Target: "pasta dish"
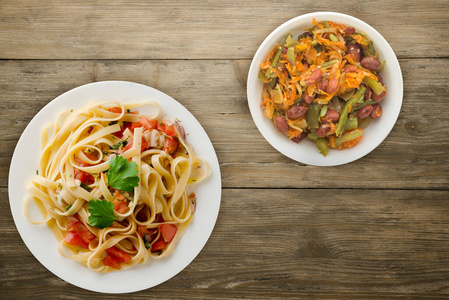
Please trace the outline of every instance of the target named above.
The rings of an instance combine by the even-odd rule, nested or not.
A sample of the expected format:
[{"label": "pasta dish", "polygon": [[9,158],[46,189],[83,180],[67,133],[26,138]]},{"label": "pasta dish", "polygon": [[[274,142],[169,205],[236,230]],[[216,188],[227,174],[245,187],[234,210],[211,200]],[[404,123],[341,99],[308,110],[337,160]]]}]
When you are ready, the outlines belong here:
[{"label": "pasta dish", "polygon": [[[105,272],[129,268],[139,263],[144,263],[149,259],[158,259],[170,253],[193,217],[196,205],[195,194],[188,191],[188,187],[203,180],[209,175],[209,168],[206,162],[195,156],[193,149],[186,142],[186,135],[179,120],[162,120],[159,105],[153,102],[123,104],[117,101],[89,104],[75,111],[62,111],[54,123],[49,125],[43,130],[41,138],[42,150],[37,174],[29,185],[30,197],[26,200],[25,214],[29,221],[35,224],[47,224],[59,241],[58,250],[64,257],[68,257],[97,272]],[[33,198],[44,218],[40,221],[32,220],[28,213],[28,205]],[[154,112],[150,115],[142,115],[139,110],[149,108]]]}]

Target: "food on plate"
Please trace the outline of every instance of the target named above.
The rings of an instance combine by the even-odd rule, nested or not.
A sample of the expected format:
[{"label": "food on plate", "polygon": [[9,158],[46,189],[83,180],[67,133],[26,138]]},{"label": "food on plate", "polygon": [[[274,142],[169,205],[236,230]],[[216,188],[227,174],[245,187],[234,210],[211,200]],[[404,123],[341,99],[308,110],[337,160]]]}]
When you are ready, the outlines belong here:
[{"label": "food on plate", "polygon": [[[196,156],[194,150],[187,144],[184,130],[179,121],[161,120],[158,103],[152,102],[125,104],[113,101],[89,104],[75,111],[60,112],[55,122],[44,129],[41,136],[42,150],[37,174],[29,186],[30,193],[45,219],[39,223],[28,216],[28,200],[25,213],[30,222],[37,224],[47,223],[59,241],[58,251],[64,256],[77,261],[91,270],[98,272],[105,272],[128,268],[151,259],[158,259],[170,253],[193,217],[196,205],[195,195],[187,189],[208,176],[209,170],[207,163]],[[149,108],[155,112],[150,115],[141,114],[139,110]]]},{"label": "food on plate", "polygon": [[324,156],[328,154],[329,148],[342,150],[356,146],[363,138],[363,131],[373,119],[378,119],[382,113],[381,102],[388,93],[380,75],[385,65],[385,61],[381,61],[372,41],[363,33],[350,26],[330,21],[318,22],[313,18],[313,25],[295,39],[291,34],[287,34],[281,44],[274,46],[268,53],[265,60],[260,63],[259,79],[264,82],[261,105],[265,116],[272,120],[277,129],[295,143],[300,143],[305,137],[313,141]]}]

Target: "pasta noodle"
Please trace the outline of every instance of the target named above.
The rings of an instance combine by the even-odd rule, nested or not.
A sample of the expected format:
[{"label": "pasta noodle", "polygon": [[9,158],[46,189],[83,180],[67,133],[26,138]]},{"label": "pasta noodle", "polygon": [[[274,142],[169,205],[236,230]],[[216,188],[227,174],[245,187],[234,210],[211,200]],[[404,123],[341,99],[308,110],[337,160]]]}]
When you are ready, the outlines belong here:
[{"label": "pasta noodle", "polygon": [[[60,112],[55,122],[44,129],[41,137],[42,151],[37,174],[29,186],[30,198],[34,199],[43,216],[43,221],[32,220],[28,215],[28,198],[25,207],[25,214],[29,221],[35,224],[47,224],[60,242],[58,248],[61,255],[77,261],[94,272],[106,272],[128,268],[151,259],[158,259],[170,253],[193,217],[196,205],[195,195],[188,192],[188,187],[207,178],[209,171],[207,163],[196,156],[193,150],[186,142],[184,130],[178,122],[161,121],[159,104],[152,102],[125,104],[114,101],[91,103],[75,111]],[[140,115],[137,109],[147,105],[154,111],[154,115]]]}]

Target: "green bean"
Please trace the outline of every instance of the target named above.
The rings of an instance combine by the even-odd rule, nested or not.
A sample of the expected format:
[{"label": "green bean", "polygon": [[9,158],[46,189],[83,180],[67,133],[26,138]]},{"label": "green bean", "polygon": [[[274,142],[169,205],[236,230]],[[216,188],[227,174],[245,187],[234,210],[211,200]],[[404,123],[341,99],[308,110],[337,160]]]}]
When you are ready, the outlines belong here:
[{"label": "green bean", "polygon": [[344,130],[343,130],[344,132],[355,129],[358,127],[358,119],[354,114],[350,114],[348,117],[346,122],[345,123]]},{"label": "green bean", "polygon": [[332,41],[337,42],[340,40],[335,36],[336,35],[332,33],[331,32],[329,36]]},{"label": "green bean", "polygon": [[335,60],[331,60],[322,64],[322,67],[325,68],[329,67],[333,65],[339,61],[338,59],[333,59]]},{"label": "green bean", "polygon": [[299,44],[299,42],[293,39],[291,34],[288,34],[287,38],[286,38],[284,46],[288,48],[291,47],[293,47]]},{"label": "green bean", "polygon": [[310,128],[319,128],[320,124],[319,120],[320,112],[320,105],[316,104],[313,103],[308,106],[307,117],[307,122]]},{"label": "green bean", "polygon": [[276,68],[278,64],[279,59],[282,52],[282,46],[281,46],[276,53],[273,58],[272,65],[271,63],[271,67],[265,74],[265,76],[269,78],[274,78],[276,76],[274,72],[273,73],[272,68]]},{"label": "green bean", "polygon": [[328,108],[328,107],[329,106],[325,105],[321,108],[320,112],[320,116],[321,118],[325,116],[327,112]]},{"label": "green bean", "polygon": [[378,70],[377,72],[380,73],[382,72],[385,66],[386,62],[384,59],[381,63],[381,65]]},{"label": "green bean", "polygon": [[367,105],[373,105],[377,103],[378,102],[376,102],[372,100],[369,100],[363,103],[359,104],[358,104],[354,106],[353,112],[360,110],[362,108]]},{"label": "green bean", "polygon": [[352,45],[356,43],[356,40],[350,36],[345,36],[344,38],[346,42],[346,44],[349,45],[347,46]]},{"label": "green bean", "polygon": [[317,134],[316,136],[316,134],[311,132],[311,133],[308,134],[308,138],[314,140],[314,141],[319,138]]},{"label": "green bean", "polygon": [[262,81],[265,82],[269,79],[265,76],[265,74],[262,69],[260,69],[258,74],[258,78]]},{"label": "green bean", "polygon": [[371,40],[368,46],[368,50],[367,51],[370,56],[374,56],[375,55],[375,51],[374,46],[372,41]]},{"label": "green bean", "polygon": [[324,138],[319,138],[315,141],[320,153],[324,156],[326,156],[328,153],[328,144],[326,139]]},{"label": "green bean", "polygon": [[376,95],[380,95],[385,89],[378,81],[376,81],[369,77],[364,77],[363,82],[369,86],[373,91]]},{"label": "green bean", "polygon": [[363,131],[359,129],[356,129],[346,133],[340,137],[337,137],[335,140],[335,144],[337,147],[344,143],[345,142],[353,140],[363,135]]},{"label": "green bean", "polygon": [[294,51],[294,47],[289,47],[287,50],[287,59],[291,65],[292,65],[294,70],[296,69],[296,56]]},{"label": "green bean", "polygon": [[366,91],[366,89],[362,84],[355,93],[346,103],[341,112],[339,120],[337,124],[337,127],[335,132],[338,137],[342,134],[343,128],[348,117],[348,113],[350,113],[354,105],[363,98]]}]

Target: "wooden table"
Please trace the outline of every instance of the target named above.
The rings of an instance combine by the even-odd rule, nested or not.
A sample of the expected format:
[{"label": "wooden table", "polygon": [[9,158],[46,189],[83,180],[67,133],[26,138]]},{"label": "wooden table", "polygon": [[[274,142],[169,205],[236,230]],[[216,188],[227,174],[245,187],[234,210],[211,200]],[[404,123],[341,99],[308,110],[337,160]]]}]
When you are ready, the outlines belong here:
[{"label": "wooden table", "polygon": [[[3,208],[0,213],[0,299],[101,298],[105,295],[86,291],[67,283],[52,274],[39,263],[24,245],[13,222],[7,195],[9,166],[14,147],[27,124],[44,105],[65,91],[90,82],[108,80],[128,80],[152,86],[175,98],[194,114],[210,136],[220,161],[223,189],[221,209],[213,234],[201,253],[187,268],[170,280],[156,287],[126,296],[138,299],[260,298],[449,298],[449,112],[448,108],[449,72],[449,1],[442,0],[326,1],[62,1],[57,4],[45,4],[40,1],[11,1],[0,2],[0,126],[2,130],[0,152],[0,200]],[[386,38],[399,58],[404,80],[404,101],[398,121],[390,134],[379,147],[362,159],[343,166],[323,168],[305,165],[286,158],[267,143],[257,129],[249,113],[246,95],[246,79],[251,59],[263,39],[277,26],[293,17],[313,11],[338,11],[360,18],[374,27]],[[122,299],[124,295],[109,295],[107,299]]]}]

